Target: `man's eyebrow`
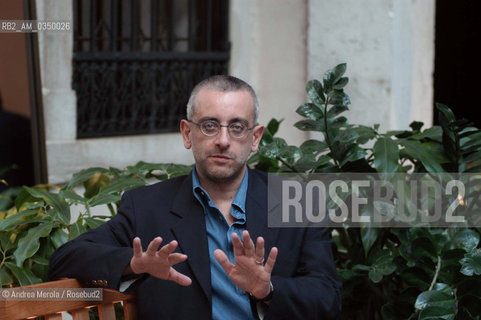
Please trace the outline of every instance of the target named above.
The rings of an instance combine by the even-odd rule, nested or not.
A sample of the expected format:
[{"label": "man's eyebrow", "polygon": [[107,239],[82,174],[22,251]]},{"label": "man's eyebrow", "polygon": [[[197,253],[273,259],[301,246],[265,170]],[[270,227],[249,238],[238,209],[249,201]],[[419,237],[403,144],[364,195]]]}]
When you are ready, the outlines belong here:
[{"label": "man's eyebrow", "polygon": [[198,122],[206,121],[208,120],[215,121],[219,122],[217,118],[213,117],[203,117],[199,119]]},{"label": "man's eyebrow", "polygon": [[236,118],[231,119],[230,118],[229,123],[240,122],[244,122],[248,124],[249,123],[248,120],[243,118],[238,117]]},{"label": "man's eyebrow", "polygon": [[[236,118],[229,119],[227,123],[242,122],[249,123],[248,120],[240,117],[236,117]],[[200,122],[209,120],[218,122],[220,123],[219,119],[218,119],[214,117],[210,117],[206,116],[208,117],[203,117],[198,120]]]}]

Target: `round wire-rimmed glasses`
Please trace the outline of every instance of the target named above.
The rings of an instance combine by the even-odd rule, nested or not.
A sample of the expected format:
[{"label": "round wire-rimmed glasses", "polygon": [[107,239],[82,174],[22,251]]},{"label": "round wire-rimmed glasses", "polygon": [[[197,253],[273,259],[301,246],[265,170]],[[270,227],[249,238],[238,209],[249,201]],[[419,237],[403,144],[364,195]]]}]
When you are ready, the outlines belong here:
[{"label": "round wire-rimmed glasses", "polygon": [[232,123],[225,125],[220,124],[218,121],[208,119],[197,123],[191,120],[188,120],[189,122],[198,126],[203,134],[210,137],[217,135],[220,131],[222,127],[226,127],[230,136],[236,139],[242,139],[247,135],[248,131],[254,129],[256,125],[250,128],[249,129],[248,124],[241,121],[232,122]]}]

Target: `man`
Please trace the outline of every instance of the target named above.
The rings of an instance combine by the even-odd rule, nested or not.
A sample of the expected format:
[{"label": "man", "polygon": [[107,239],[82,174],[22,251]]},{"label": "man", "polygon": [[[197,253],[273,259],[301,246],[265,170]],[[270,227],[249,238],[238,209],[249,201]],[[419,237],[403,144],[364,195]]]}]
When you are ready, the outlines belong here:
[{"label": "man", "polygon": [[[180,127],[185,147],[193,151],[196,166],[190,175],[125,192],[118,214],[106,224],[77,238],[58,249],[51,258],[49,278],[74,277],[87,284],[118,289],[130,283],[129,290],[136,290],[141,319],[295,319],[336,319],[340,309],[340,288],[333,261],[328,230],[319,228],[267,228],[267,215],[281,206],[268,206],[267,196],[268,192],[266,175],[247,168],[246,162],[250,153],[257,151],[265,127],[257,124],[258,106],[256,95],[250,86],[242,80],[228,76],[214,76],[203,81],[194,88],[187,107],[187,120],[182,120]],[[151,243],[142,248],[141,241]]]}]

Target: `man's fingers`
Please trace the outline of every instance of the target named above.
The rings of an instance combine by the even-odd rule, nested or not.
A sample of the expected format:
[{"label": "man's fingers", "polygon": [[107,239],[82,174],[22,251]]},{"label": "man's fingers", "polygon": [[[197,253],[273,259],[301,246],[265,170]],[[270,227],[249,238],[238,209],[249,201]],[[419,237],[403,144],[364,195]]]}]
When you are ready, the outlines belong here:
[{"label": "man's fingers", "polygon": [[161,248],[157,253],[159,255],[167,256],[173,252],[176,248],[178,244],[176,240],[172,240],[171,242]]},{"label": "man's fingers", "polygon": [[182,286],[189,286],[192,282],[191,278],[177,271],[173,268],[171,266],[169,273],[169,275],[168,280],[169,280],[173,281]]},{"label": "man's fingers", "polygon": [[244,247],[239,237],[236,233],[233,233],[232,236],[232,241],[234,252],[234,256],[240,256],[245,254],[244,249]]},{"label": "man's fingers", "polygon": [[255,247],[253,242],[251,238],[250,237],[249,232],[246,230],[244,230],[242,234],[243,238],[243,243],[245,251],[246,256],[251,257],[254,255],[255,251]]},{"label": "man's fingers", "polygon": [[133,245],[134,257],[139,258],[143,255],[142,254],[141,239],[139,237],[135,237],[133,241]]},{"label": "man's fingers", "polygon": [[214,255],[219,264],[222,266],[227,275],[229,275],[231,270],[234,266],[229,260],[225,253],[222,250],[218,249],[214,251]]},{"label": "man's fingers", "polygon": [[265,253],[264,240],[262,237],[258,237],[255,251],[255,256],[253,257],[257,260],[255,261],[263,261]]},{"label": "man's fingers", "polygon": [[150,243],[146,251],[147,255],[151,256],[155,255],[156,252],[159,246],[162,242],[163,241],[161,237],[155,237]]},{"label": "man's fingers", "polygon": [[187,259],[187,255],[179,253],[171,253],[168,258],[169,262],[171,265],[175,265],[176,264],[184,261]]},{"label": "man's fingers", "polygon": [[275,247],[273,247],[270,252],[269,256],[265,265],[265,271],[271,274],[272,271],[275,264],[278,252],[278,249]]}]

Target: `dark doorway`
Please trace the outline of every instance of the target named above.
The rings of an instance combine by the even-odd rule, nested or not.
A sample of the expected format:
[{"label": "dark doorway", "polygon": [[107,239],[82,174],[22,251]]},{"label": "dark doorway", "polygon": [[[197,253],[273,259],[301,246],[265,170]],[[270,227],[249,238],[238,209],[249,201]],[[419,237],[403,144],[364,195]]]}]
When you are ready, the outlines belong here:
[{"label": "dark doorway", "polygon": [[[481,37],[481,20],[479,16],[481,9],[481,0],[462,0],[456,1],[436,0],[435,63],[434,86],[434,101],[445,104],[452,109],[457,119],[464,118],[471,120],[476,127],[481,128],[481,118],[479,114],[481,107],[478,96],[480,90],[479,79],[481,72],[481,50],[479,44]],[[438,125],[438,114],[435,108],[434,117],[434,123]]]},{"label": "dark doorway", "polygon": [[[38,53],[38,39],[36,33],[0,33],[0,192],[10,187],[19,187],[23,185],[31,185],[47,182],[47,172],[43,120],[42,103]],[[0,19],[11,20],[35,20],[35,0],[30,0],[18,1],[0,2]],[[0,196],[0,208],[2,198]]]}]

